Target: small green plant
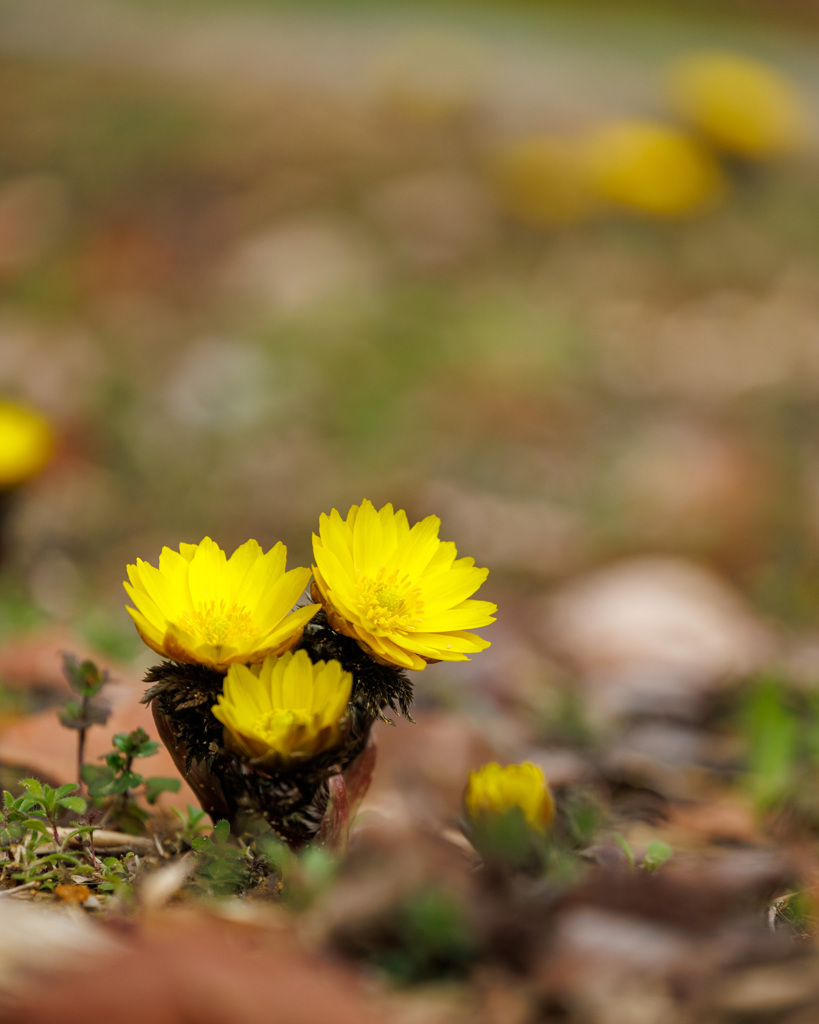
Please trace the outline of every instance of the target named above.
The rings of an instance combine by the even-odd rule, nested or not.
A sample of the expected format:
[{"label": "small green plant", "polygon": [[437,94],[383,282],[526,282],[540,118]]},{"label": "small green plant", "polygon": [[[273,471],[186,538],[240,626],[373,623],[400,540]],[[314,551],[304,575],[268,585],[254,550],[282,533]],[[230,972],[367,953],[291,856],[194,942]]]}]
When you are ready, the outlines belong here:
[{"label": "small green plant", "polygon": [[380,941],[373,949],[371,955],[373,962],[400,984],[411,984],[444,977],[459,977],[464,975],[480,953],[480,945],[469,922],[466,908],[456,895],[441,887],[434,886],[416,890],[397,907],[391,920],[384,925],[385,929]]},{"label": "small green plant", "polygon": [[122,895],[130,893],[134,878],[140,866],[139,858],[134,853],[129,853],[122,859],[110,856],[97,861],[96,875],[98,879],[98,889],[103,892],[108,892]]},{"label": "small green plant", "polygon": [[612,837],[614,841],[624,853],[627,859],[630,869],[634,872],[637,868],[650,875],[669,860],[673,854],[673,848],[662,840],[650,840],[642,860],[639,865],[632,849],[625,837],[618,833],[614,833]]},{"label": "small green plant", "polygon": [[62,653],[62,671],[70,687],[77,697],[68,700],[59,714],[61,724],[78,732],[77,767],[77,781],[81,785],[83,777],[85,743],[88,729],[94,724],[105,725],[110,715],[110,708],[100,700],[100,694],[103,688],[111,679],[106,671],[100,671],[93,661],[87,660],[81,661],[72,653]]},{"label": "small green plant", "polygon": [[178,792],[181,780],[163,777],[145,777],[132,769],[134,760],[154,755],[160,747],[141,727],[129,733],[117,733],[112,740],[114,749],[102,757],[104,765],[83,765],[82,776],[87,786],[88,794],[93,806],[104,809],[103,821],[112,822],[125,832],[139,833],[148,817],[148,813],[138,803],[136,797],[139,789],[148,804],[153,806],[163,791]]},{"label": "small green plant", "polygon": [[745,736],[747,753],[748,784],[758,809],[764,812],[788,799],[797,788],[803,751],[803,718],[792,704],[780,680],[768,677],[757,680],[750,688],[741,710],[741,725]]},{"label": "small green plant", "polygon": [[[58,827],[58,820],[68,812],[74,816],[86,812],[86,801],[77,794],[76,784],[67,784],[54,789],[36,779],[22,779],[23,794],[16,798],[7,791],[3,791],[2,819],[0,823],[0,849],[5,855],[4,874],[24,884],[35,883],[44,888],[50,888],[78,873],[88,873],[88,859],[96,863],[92,843],[93,825],[79,825],[67,831]],[[78,838],[88,843],[85,850],[73,851],[68,848]]]},{"label": "small green plant", "polygon": [[194,878],[194,887],[207,895],[221,897],[235,894],[245,887],[250,880],[251,868],[246,849],[231,841],[230,826],[227,820],[222,819],[215,823],[211,837],[200,835],[192,837],[191,845],[196,857],[196,870]]},{"label": "small green plant", "polygon": [[283,900],[290,907],[299,911],[305,910],[328,892],[336,876],[339,859],[324,845],[310,845],[297,852],[293,851],[271,831],[264,831],[252,836],[251,851],[261,875],[272,876],[278,881]]},{"label": "small green plant", "polygon": [[733,724],[737,727],[744,742],[744,772],[739,779],[752,798],[758,814],[765,816],[787,815],[815,832],[819,831],[819,800],[816,783],[819,776],[819,695],[794,684],[785,676],[769,674],[751,681],[741,692],[738,704],[733,712]]},{"label": "small green plant", "polygon": [[642,870],[648,873],[652,873],[669,860],[673,854],[673,850],[671,846],[660,840],[652,840],[648,845],[641,866]]},{"label": "small green plant", "polygon": [[207,828],[207,812],[188,804],[184,812],[174,807],[170,808],[180,821],[180,827],[177,834],[180,842],[190,848],[194,839],[202,834]]}]

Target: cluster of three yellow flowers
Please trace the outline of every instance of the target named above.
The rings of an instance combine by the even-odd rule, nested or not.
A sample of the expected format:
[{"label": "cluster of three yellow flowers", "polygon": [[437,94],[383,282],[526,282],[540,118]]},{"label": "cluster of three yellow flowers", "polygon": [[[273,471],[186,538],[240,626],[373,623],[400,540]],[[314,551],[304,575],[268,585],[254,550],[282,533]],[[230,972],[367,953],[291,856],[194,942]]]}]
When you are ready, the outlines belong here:
[{"label": "cluster of three yellow flowers", "polygon": [[293,609],[312,572],[304,567],[286,571],[286,549],[280,542],[266,554],[254,539],[242,545],[229,557],[208,537],[199,544],[181,544],[178,551],[164,547],[157,568],[141,560],[128,567],[127,591],[135,607],[128,610],[143,641],[156,652],[175,662],[202,664],[227,676],[213,713],[225,727],[225,740],[238,755],[269,763],[311,756],[340,743],[353,680],[338,662],[312,662],[304,649],[292,654],[308,622],[322,609],[332,629],[349,637],[379,663],[400,668],[422,669],[431,661],[463,661],[489,644],[470,630],[494,622],[495,604],[470,598],[488,575],[469,558],[457,558],[456,545],[438,539],[440,520],[433,515],[410,527],[406,514],[388,504],[378,510],[366,499],[343,518],[337,511],[321,516],[318,535],[313,534],[312,604]]}]

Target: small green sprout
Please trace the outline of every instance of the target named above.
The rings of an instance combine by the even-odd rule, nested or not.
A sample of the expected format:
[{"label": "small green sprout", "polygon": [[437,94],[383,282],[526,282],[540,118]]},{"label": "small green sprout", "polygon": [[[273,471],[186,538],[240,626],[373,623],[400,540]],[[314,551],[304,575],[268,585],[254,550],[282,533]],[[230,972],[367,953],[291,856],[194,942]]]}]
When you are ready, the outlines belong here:
[{"label": "small green sprout", "polygon": [[94,806],[105,808],[105,818],[112,820],[124,831],[137,833],[141,831],[148,814],[136,801],[135,791],[141,788],[147,804],[154,805],[162,792],[178,792],[181,780],[163,777],[146,778],[133,770],[133,761],[151,756],[159,750],[159,744],[151,739],[141,727],[129,733],[116,734],[112,741],[114,749],[102,757],[103,765],[84,765],[83,770],[83,780],[87,785],[89,797]]},{"label": "small green sprout", "polygon": [[93,661],[88,660],[80,661],[75,654],[62,653],[62,671],[70,687],[79,699],[70,698],[58,716],[62,725],[78,732],[77,768],[77,780],[81,786],[83,775],[85,742],[88,729],[95,724],[104,725],[110,716],[110,708],[99,699],[102,689],[110,680],[108,672],[99,670]]},{"label": "small green sprout", "polygon": [[212,836],[197,835],[190,842],[196,858],[195,886],[207,895],[221,897],[236,894],[247,884],[250,878],[250,866],[246,849],[237,845],[231,838],[229,821],[221,819],[214,825]]},{"label": "small green sprout", "polygon": [[[639,867],[644,873],[651,874],[672,857],[673,848],[663,841],[655,839],[650,841]],[[634,852],[625,837],[618,833],[613,833],[612,838],[624,853],[628,861],[631,871],[635,871],[638,866]]]},{"label": "small green sprout", "polygon": [[205,820],[208,813],[204,811],[187,803],[185,813],[172,806],[171,811],[179,818],[181,825],[178,833],[179,839],[184,845],[191,846],[194,839],[202,834],[207,828],[208,824]]}]

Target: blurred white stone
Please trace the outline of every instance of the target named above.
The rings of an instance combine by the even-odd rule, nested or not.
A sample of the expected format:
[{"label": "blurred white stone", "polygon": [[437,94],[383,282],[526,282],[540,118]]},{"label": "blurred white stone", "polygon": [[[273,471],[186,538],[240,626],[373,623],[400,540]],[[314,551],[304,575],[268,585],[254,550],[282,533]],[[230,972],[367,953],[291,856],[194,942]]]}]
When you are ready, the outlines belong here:
[{"label": "blurred white stone", "polygon": [[723,682],[761,669],[773,653],[774,641],[769,631],[726,582],[711,571],[680,558],[652,556],[625,560],[567,584],[542,602],[541,632],[549,648],[581,674],[591,693],[591,711],[604,715],[630,712],[688,713],[691,701]]},{"label": "blurred white stone", "polygon": [[229,290],[254,302],[271,313],[286,314],[299,313],[330,300],[351,296],[368,296],[377,287],[378,271],[375,254],[358,228],[343,221],[327,217],[310,216],[276,225],[244,241],[229,260],[224,272],[224,280]]},{"label": "blurred white stone", "polygon": [[618,968],[649,973],[667,972],[684,961],[691,952],[690,940],[667,927],[634,917],[590,907],[580,907],[563,914],[559,920],[554,945],[563,954],[578,954],[597,964],[600,969]]}]

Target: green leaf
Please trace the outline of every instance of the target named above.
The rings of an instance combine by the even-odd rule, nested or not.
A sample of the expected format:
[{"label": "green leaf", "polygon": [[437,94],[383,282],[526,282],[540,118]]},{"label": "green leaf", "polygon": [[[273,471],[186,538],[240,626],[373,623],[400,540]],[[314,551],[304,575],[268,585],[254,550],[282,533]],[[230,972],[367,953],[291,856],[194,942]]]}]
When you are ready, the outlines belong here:
[{"label": "green leaf", "polygon": [[82,863],[76,855],[59,851],[46,854],[40,858],[40,864],[58,864],[60,863],[80,866]]},{"label": "green leaf", "polygon": [[223,843],[226,842],[230,834],[230,823],[225,819],[221,819],[215,823],[213,831],[213,837],[215,842]]},{"label": "green leaf", "polygon": [[127,758],[120,754],[112,751],[111,753],[107,754],[104,759],[107,766],[116,772],[121,771],[126,767],[127,762]]},{"label": "green leaf", "polygon": [[786,797],[793,785],[797,774],[799,723],[796,713],[787,703],[781,683],[776,678],[764,678],[758,682],[751,692],[745,710],[744,722],[748,749],[749,778],[756,802],[761,809],[767,809]]},{"label": "green leaf", "polygon": [[90,836],[94,831],[98,830],[99,826],[83,825],[74,829],[64,837],[63,842],[64,845],[75,838]]},{"label": "green leaf", "polygon": [[633,852],[629,844],[625,838],[618,833],[614,833],[612,837],[617,845],[622,849],[626,856],[631,869],[635,870],[635,860]]},{"label": "green leaf", "polygon": [[660,840],[652,840],[648,845],[641,867],[645,871],[649,873],[653,872],[668,860],[673,854],[673,848],[666,843]]},{"label": "green leaf", "polygon": [[57,800],[61,800],[68,795],[76,792],[78,788],[77,784],[72,783],[70,784],[62,784],[55,792]]},{"label": "green leaf", "polygon": [[127,734],[121,733],[114,736],[112,741],[114,747],[130,757],[148,756],[148,753],[140,753],[144,749],[149,749],[149,753],[153,753],[159,748],[159,744],[151,740],[143,728],[138,728]]},{"label": "green leaf", "polygon": [[84,765],[82,773],[83,779],[87,786],[89,795],[93,797],[112,795],[111,787],[116,777],[114,772],[108,766]]},{"label": "green leaf", "polygon": [[49,838],[53,838],[52,833],[48,825],[44,820],[37,818],[29,818],[23,822],[24,828],[28,831],[40,833]]},{"label": "green leaf", "polygon": [[87,809],[87,801],[81,797],[75,796],[68,796],[70,797],[65,797],[60,800],[60,805],[66,809],[75,813],[80,814],[84,813]]},{"label": "green leaf", "polygon": [[149,804],[153,805],[163,792],[178,792],[181,786],[181,782],[179,779],[163,777],[151,777],[145,781],[145,797]]},{"label": "green leaf", "polygon": [[21,784],[26,790],[28,794],[41,799],[44,796],[43,785],[40,781],[34,778],[29,778],[21,780]]},{"label": "green leaf", "polygon": [[78,657],[72,653],[64,652],[62,656],[63,660],[62,671],[71,688],[82,697],[87,698],[94,697],[110,679],[107,671],[100,671],[94,662],[90,660],[80,661]]}]

